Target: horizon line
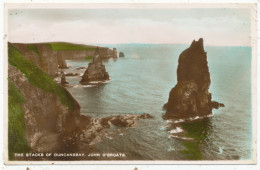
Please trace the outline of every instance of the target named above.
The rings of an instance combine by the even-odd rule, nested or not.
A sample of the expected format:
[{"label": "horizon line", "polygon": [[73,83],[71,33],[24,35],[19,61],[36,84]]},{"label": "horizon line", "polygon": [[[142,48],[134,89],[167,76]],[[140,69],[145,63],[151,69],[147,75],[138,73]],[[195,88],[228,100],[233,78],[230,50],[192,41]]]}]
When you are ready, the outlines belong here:
[{"label": "horizon line", "polygon": [[[35,42],[15,42],[7,41],[8,44],[8,42],[13,43],[29,44],[33,44],[48,43],[68,43],[82,45],[96,46],[103,45],[142,45],[140,44],[147,45],[185,45],[190,46],[191,44],[192,43],[187,44],[181,43],[144,43],[146,42],[142,43],[111,43],[90,43],[74,42],[61,41],[57,41]],[[248,45],[244,46],[240,45],[206,45],[204,44],[205,47],[248,47],[252,48],[252,46]]]}]

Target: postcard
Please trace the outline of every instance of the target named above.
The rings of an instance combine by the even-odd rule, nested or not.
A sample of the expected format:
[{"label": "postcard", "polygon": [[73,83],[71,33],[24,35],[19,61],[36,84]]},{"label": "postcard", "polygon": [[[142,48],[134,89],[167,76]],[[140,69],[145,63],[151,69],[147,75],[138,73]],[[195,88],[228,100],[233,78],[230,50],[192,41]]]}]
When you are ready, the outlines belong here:
[{"label": "postcard", "polygon": [[25,3],[21,4],[7,3],[5,7],[5,116],[5,145],[5,164],[160,164],[256,164],[256,158],[256,7],[255,3],[192,4],[170,3],[139,3],[109,4],[77,3],[73,4],[55,3]]}]

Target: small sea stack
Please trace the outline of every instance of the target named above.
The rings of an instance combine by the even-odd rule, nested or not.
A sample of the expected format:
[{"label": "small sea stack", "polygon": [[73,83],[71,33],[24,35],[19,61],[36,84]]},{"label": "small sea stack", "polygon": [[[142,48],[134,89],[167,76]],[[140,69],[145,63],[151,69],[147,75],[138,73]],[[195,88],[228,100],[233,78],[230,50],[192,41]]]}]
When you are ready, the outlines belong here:
[{"label": "small sea stack", "polygon": [[101,56],[100,55],[99,48],[97,48],[95,52],[94,56],[92,60],[93,61],[89,63],[87,68],[80,82],[82,84],[87,84],[94,81],[104,81],[109,80],[109,76],[104,65],[103,65]]},{"label": "small sea stack", "polygon": [[212,115],[212,108],[224,107],[224,104],[212,101],[212,97],[209,89],[211,82],[209,69],[207,59],[207,53],[204,51],[203,40],[201,37],[198,41],[193,40],[193,41],[189,48],[185,50],[180,54],[178,62],[177,75],[177,84],[170,92],[168,101],[163,107],[166,111],[163,117],[165,119],[190,119],[198,116],[201,117]]},{"label": "small sea stack", "polygon": [[69,84],[66,80],[64,72],[61,72],[61,85]]},{"label": "small sea stack", "polygon": [[119,57],[125,57],[125,54],[122,52],[120,52],[119,55]]},{"label": "small sea stack", "polygon": [[115,49],[114,47],[113,50],[112,54],[113,58],[118,58],[117,51],[116,47]]}]

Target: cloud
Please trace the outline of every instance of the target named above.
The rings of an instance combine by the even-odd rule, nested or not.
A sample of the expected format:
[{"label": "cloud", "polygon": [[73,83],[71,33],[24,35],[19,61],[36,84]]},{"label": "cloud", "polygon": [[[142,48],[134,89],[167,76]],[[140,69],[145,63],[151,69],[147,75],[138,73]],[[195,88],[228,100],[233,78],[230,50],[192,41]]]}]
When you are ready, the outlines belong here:
[{"label": "cloud", "polygon": [[211,45],[250,45],[250,11],[245,9],[187,9],[157,10],[152,9],[148,10],[136,10],[132,9],[126,10],[110,10],[112,9],[100,10],[91,9],[85,10],[71,10],[61,9],[57,10],[51,9],[46,9],[38,10],[33,9],[21,10],[11,10],[9,13],[9,41],[14,42],[34,42],[57,41],[64,41],[90,44],[140,43],[189,43],[194,39],[201,37],[205,38],[205,43]]}]

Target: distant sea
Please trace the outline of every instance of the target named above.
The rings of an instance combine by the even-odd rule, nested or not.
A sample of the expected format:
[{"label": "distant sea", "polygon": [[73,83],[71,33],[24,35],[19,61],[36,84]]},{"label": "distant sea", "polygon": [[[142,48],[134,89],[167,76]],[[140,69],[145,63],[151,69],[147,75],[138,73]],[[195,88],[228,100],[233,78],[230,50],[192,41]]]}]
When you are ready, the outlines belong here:
[{"label": "distant sea", "polygon": [[[213,110],[214,116],[204,120],[183,124],[179,128],[187,132],[187,136],[194,138],[197,142],[169,137],[171,135],[166,126],[167,122],[161,118],[164,113],[162,106],[167,102],[170,90],[177,84],[177,77],[176,73],[178,62],[178,57],[182,51],[189,47],[188,45],[123,44],[121,45],[102,45],[104,46],[117,48],[118,52],[123,51],[126,57],[115,60],[110,60],[104,63],[112,81],[99,86],[78,86],[81,77],[66,77],[70,84],[75,84],[74,88],[68,89],[81,105],[81,110],[83,114],[95,117],[103,117],[131,113],[148,113],[154,116],[154,119],[138,120],[138,128],[130,128],[125,130],[125,134],[116,136],[112,139],[107,139],[97,145],[97,152],[125,153],[128,160],[195,160],[199,159],[204,160],[245,160],[252,159],[252,123],[251,68],[251,47],[226,47],[206,46],[205,51],[207,52],[208,62],[211,77],[211,81],[210,91],[214,100],[225,104],[225,107],[218,110]],[[88,61],[66,61],[71,66],[68,71],[75,71],[75,68],[88,65]]]}]

